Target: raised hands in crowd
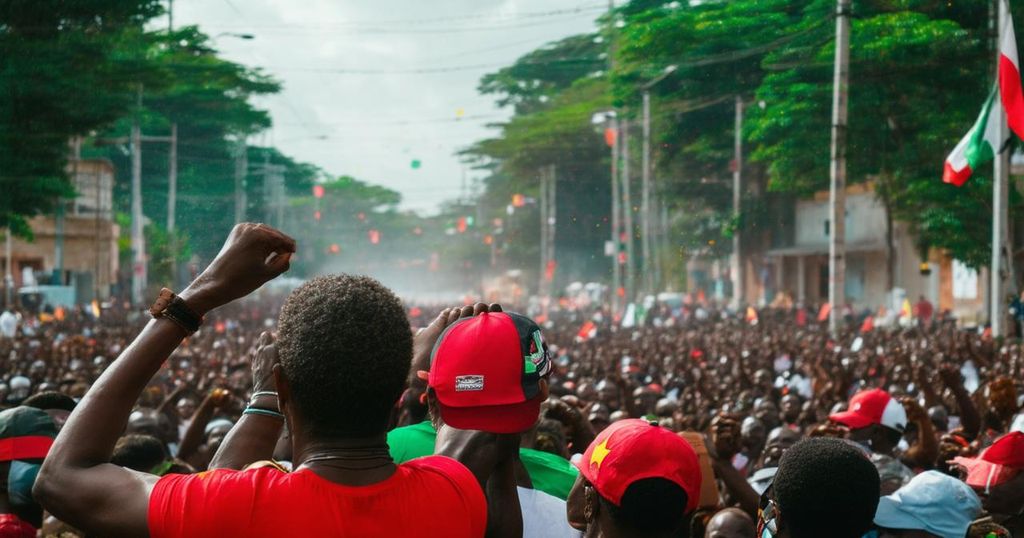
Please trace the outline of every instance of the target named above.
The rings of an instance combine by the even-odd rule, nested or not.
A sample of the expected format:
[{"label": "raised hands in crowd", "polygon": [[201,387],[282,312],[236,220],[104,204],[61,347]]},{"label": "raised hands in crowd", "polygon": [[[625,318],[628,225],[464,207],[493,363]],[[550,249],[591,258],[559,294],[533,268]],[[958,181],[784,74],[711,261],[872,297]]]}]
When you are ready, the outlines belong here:
[{"label": "raised hands in crowd", "polygon": [[371,278],[342,275],[313,278],[284,298],[250,293],[288,269],[295,241],[265,225],[239,224],[216,259],[186,290],[162,292],[148,313],[116,306],[97,316],[76,310],[48,323],[23,318],[14,337],[1,337],[0,468],[9,484],[0,501],[1,536],[231,536],[715,536],[1024,536],[1024,351],[1018,341],[996,341],[948,322],[863,331],[854,322],[834,336],[791,309],[762,311],[756,324],[706,305],[656,306],[628,329],[605,307],[552,307],[540,320],[515,313],[519,305],[403,305],[393,293]]}]

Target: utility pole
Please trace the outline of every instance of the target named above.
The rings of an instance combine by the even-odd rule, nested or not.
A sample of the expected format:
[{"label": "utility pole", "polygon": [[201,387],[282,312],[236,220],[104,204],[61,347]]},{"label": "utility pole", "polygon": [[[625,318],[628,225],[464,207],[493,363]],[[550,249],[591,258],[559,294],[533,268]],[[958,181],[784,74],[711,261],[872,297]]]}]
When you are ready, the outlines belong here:
[{"label": "utility pole", "polygon": [[[1005,332],[1004,326],[1007,303],[1005,299],[1005,277],[1010,257],[1003,258],[1006,251],[1007,224],[1008,166],[1009,151],[1000,152],[1001,148],[996,148],[997,153],[994,160],[994,181],[992,211],[993,218],[992,230],[990,274],[990,316],[991,332],[993,337],[1003,336]],[[1000,57],[1000,46],[1010,20],[1007,3],[1002,0],[997,0],[997,30],[995,51],[996,57],[996,78],[998,82],[998,68]],[[999,115],[995,123],[997,127],[996,139],[1001,143],[1007,139],[1008,126],[1004,107],[1000,105],[992,107]]]},{"label": "utility pole", "polygon": [[642,257],[642,265],[643,289],[644,293],[650,293],[654,291],[653,279],[654,273],[651,261],[652,244],[651,191],[651,158],[650,137],[651,133],[650,116],[650,92],[645,89],[642,95],[642,197],[641,203]]},{"label": "utility pole", "polygon": [[619,133],[617,116],[611,118],[611,127],[613,135],[611,162],[611,178],[612,222],[611,239],[613,247],[612,258],[613,271],[612,312],[613,317],[618,314],[620,307],[619,292],[622,286],[622,266],[620,262],[621,228],[619,205],[619,181],[618,170],[619,148]]},{"label": "utility pole", "polygon": [[634,301],[636,292],[635,283],[634,242],[633,209],[631,199],[631,185],[629,141],[629,120],[622,120],[622,156],[623,160],[622,171],[622,201],[623,221],[626,245],[626,268],[625,279],[626,299],[627,303]]},{"label": "utility pole", "polygon": [[[545,277],[547,277],[548,271],[548,267],[555,264],[556,247],[555,240],[556,236],[557,206],[556,194],[557,186],[556,165],[552,164],[547,167],[547,184],[549,191],[546,197],[548,203],[546,228],[547,232],[547,238],[546,242],[547,250],[547,263],[545,267]],[[551,278],[547,284],[548,294],[552,291],[554,282],[552,273]]]},{"label": "utility pole", "polygon": [[247,149],[246,141],[244,137],[240,136],[236,148],[236,156],[234,182],[235,190],[235,224],[246,221],[246,205],[247,204],[245,179],[248,170]]},{"label": "utility pole", "polygon": [[4,273],[5,307],[10,308],[13,304],[14,282],[12,272],[12,236],[10,228],[10,223],[5,229],[5,266]]},{"label": "utility pole", "polygon": [[[178,276],[178,267],[177,262],[178,246],[175,232],[176,220],[177,174],[177,123],[171,123],[171,134],[169,138],[169,163],[167,217],[167,230],[169,235],[170,245],[171,278],[172,284],[176,285]],[[174,0],[170,0],[172,6]]]},{"label": "utility pole", "polygon": [[132,212],[131,229],[131,248],[133,256],[132,279],[132,289],[131,298],[134,305],[142,305],[147,278],[145,243],[143,232],[143,220],[141,184],[141,149],[142,137],[139,122],[139,116],[142,104],[142,86],[140,85],[137,91],[137,105],[131,128],[132,188],[131,208]]},{"label": "utility pole", "polygon": [[540,179],[539,198],[540,220],[540,248],[538,282],[538,294],[542,299],[548,296],[549,293],[545,273],[547,263],[548,247],[547,243],[548,239],[548,212],[549,208],[548,204],[547,167],[544,167],[539,170]]},{"label": "utility pole", "polygon": [[851,0],[837,0],[836,25],[836,43],[834,63],[833,106],[831,143],[830,191],[829,284],[829,302],[831,306],[829,321],[830,331],[834,334],[838,332],[845,300],[845,229],[846,147],[848,108],[850,29],[850,16]]},{"label": "utility pole", "polygon": [[743,156],[742,133],[744,106],[741,94],[735,96],[734,157],[733,186],[733,216],[737,225],[733,232],[732,242],[733,250],[731,258],[730,271],[733,285],[732,308],[738,311],[745,302],[744,292],[745,284],[741,246],[741,238],[738,219],[741,213],[742,191],[742,178]]}]

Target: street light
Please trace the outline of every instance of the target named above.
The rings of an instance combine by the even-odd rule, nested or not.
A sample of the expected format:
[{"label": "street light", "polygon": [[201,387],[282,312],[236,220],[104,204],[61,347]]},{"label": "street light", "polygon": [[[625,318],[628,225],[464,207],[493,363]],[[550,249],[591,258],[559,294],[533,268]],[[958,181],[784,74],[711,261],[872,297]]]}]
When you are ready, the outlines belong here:
[{"label": "street light", "polygon": [[612,203],[611,210],[612,214],[611,223],[611,247],[610,255],[612,259],[613,271],[613,281],[611,298],[613,315],[617,314],[619,310],[619,297],[618,293],[621,286],[621,268],[618,257],[621,227],[620,222],[618,174],[619,145],[618,140],[618,121],[616,112],[611,109],[594,113],[591,122],[595,129],[604,130],[606,143],[611,147],[611,197]]},{"label": "street light", "polygon": [[650,293],[654,291],[655,284],[654,273],[658,272],[658,282],[660,286],[660,267],[655,267],[653,271],[651,265],[652,248],[651,235],[652,231],[651,220],[651,206],[652,174],[650,158],[650,89],[664,80],[678,69],[677,65],[673,64],[664,68],[661,74],[641,86],[642,92],[643,119],[642,132],[643,139],[642,156],[642,251],[642,269],[644,281],[644,291]]}]

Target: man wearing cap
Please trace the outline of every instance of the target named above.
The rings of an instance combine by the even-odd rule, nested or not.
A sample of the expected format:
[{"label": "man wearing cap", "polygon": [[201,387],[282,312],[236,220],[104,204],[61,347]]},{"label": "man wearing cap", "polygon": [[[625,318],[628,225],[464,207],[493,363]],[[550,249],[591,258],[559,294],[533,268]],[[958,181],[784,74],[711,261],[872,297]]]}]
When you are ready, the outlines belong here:
[{"label": "man wearing cap", "polygon": [[581,473],[568,499],[567,514],[570,524],[590,536],[649,537],[669,537],[686,536],[688,518],[698,504],[701,485],[701,473],[696,452],[683,438],[661,427],[640,419],[624,419],[612,424],[598,435],[577,463]]},{"label": "man wearing cap", "polygon": [[964,538],[972,522],[981,511],[981,502],[969,486],[957,479],[936,471],[927,471],[914,477],[909,483],[890,495],[881,497],[874,518],[874,523],[879,529],[879,538],[899,537],[916,538]]},{"label": "man wearing cap", "polygon": [[[436,442],[436,454],[455,457],[466,451],[466,445],[472,441],[452,429],[485,432],[504,437],[518,446],[521,434],[533,429],[539,418],[541,404],[548,396],[547,376],[551,369],[550,357],[539,327],[529,317],[509,312],[484,312],[475,316],[463,318],[448,326],[433,346],[428,372],[420,371],[417,376],[428,380],[427,401],[433,426],[439,432]],[[505,511],[522,510],[522,536],[555,538],[579,535],[565,522],[565,503],[560,499],[532,488],[516,487],[515,466],[511,465],[504,478],[493,475],[485,486],[490,496],[505,482],[516,490],[505,507]],[[472,461],[466,464],[473,470]]]},{"label": "man wearing cap", "polygon": [[[564,458],[547,452],[521,447],[519,451],[520,460],[534,488],[564,500],[567,496],[579,472]],[[528,356],[536,357],[542,377],[546,377],[551,368],[549,354],[537,355],[536,347],[538,339],[542,350],[546,349],[539,327],[530,319],[515,313],[504,313],[513,323],[494,323],[498,318],[491,319],[487,326],[472,326],[481,330],[506,329],[516,329],[515,342],[510,336],[505,347],[496,351],[502,356],[511,357],[514,353],[521,361]],[[397,428],[388,433],[388,443],[392,456],[397,464],[419,457],[434,454],[437,431],[429,420],[418,424]],[[414,390],[425,390],[429,375],[425,373],[431,367],[428,361],[436,359],[439,345],[423,354],[424,362],[412,368],[421,372],[410,383]],[[465,337],[469,334],[470,325],[456,330],[453,342],[471,340]],[[447,357],[456,352],[456,347],[446,345],[441,357]],[[505,396],[512,402],[522,397],[522,388],[519,393]],[[451,333],[447,330],[440,341],[446,341]],[[539,411],[533,417],[530,425],[538,419]],[[491,350],[485,350],[486,356],[490,356]],[[459,397],[459,392],[452,392],[455,397]],[[480,324],[481,319],[471,323]],[[474,391],[464,391],[470,395]]]},{"label": "man wearing cap", "polygon": [[828,420],[845,426],[850,429],[849,438],[866,448],[871,454],[870,458],[878,471],[881,479],[881,494],[892,493],[910,481],[914,477],[914,472],[894,457],[893,452],[900,440],[907,424],[907,413],[902,404],[883,390],[879,389],[860,391],[851,398],[847,410],[830,415]]},{"label": "man wearing cap", "polygon": [[1016,536],[1024,533],[1024,433],[1012,432],[1001,437],[975,458],[957,457],[949,462],[960,467],[966,472],[965,482],[982,498],[982,503],[986,511],[990,513],[997,522],[1006,527]]},{"label": "man wearing cap", "polygon": [[31,491],[42,460],[46,457],[57,433],[56,426],[48,414],[41,410],[25,406],[20,406],[0,412],[0,489],[0,538],[34,538],[42,522],[42,509],[32,498]]}]

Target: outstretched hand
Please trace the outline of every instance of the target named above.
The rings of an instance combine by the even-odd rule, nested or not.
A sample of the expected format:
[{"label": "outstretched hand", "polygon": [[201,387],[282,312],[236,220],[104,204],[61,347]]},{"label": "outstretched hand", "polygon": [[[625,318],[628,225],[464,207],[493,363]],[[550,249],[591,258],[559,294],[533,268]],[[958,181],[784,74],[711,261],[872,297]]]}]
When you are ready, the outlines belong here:
[{"label": "outstretched hand", "polygon": [[447,327],[464,317],[470,317],[487,312],[503,312],[502,307],[497,303],[489,305],[482,303],[476,303],[476,305],[444,309],[427,327],[420,330],[413,339],[413,358],[410,376],[410,385],[421,389],[425,387],[426,381],[417,376],[418,371],[429,371],[430,356],[437,340]]},{"label": "outstretched hand", "polygon": [[297,250],[295,240],[281,232],[264,224],[240,223],[235,226],[215,259],[181,294],[191,308],[202,314],[248,294],[289,269],[291,255]]}]

